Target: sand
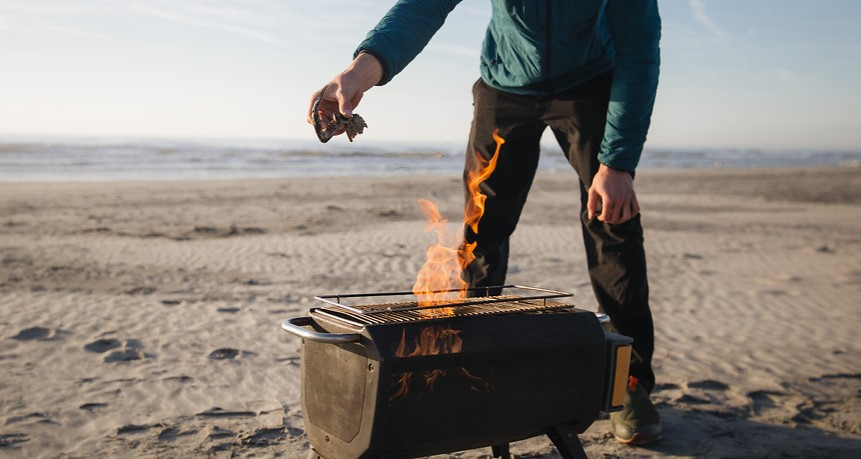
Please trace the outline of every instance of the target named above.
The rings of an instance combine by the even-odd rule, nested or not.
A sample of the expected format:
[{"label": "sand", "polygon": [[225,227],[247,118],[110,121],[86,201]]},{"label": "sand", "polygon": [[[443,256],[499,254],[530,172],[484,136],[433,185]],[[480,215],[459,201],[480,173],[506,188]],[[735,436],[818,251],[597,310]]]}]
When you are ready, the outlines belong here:
[{"label": "sand", "polygon": [[[457,176],[164,182],[0,184],[0,457],[304,457],[308,447],[300,409],[300,343],[279,328],[281,320],[306,314],[319,293],[409,290],[431,241],[415,200],[430,198],[453,220],[460,219],[461,187]],[[655,363],[659,384],[653,396],[665,422],[665,440],[643,449],[617,445],[604,418],[581,436],[589,457],[860,457],[861,442],[861,167],[815,169],[643,171],[636,181],[643,212],[657,338]],[[539,174],[513,242],[509,282],[573,291],[577,306],[594,311],[577,220],[577,194],[573,172]],[[558,458],[549,440],[540,437],[512,445],[518,457]],[[456,453],[450,457],[487,457],[490,448]]]}]

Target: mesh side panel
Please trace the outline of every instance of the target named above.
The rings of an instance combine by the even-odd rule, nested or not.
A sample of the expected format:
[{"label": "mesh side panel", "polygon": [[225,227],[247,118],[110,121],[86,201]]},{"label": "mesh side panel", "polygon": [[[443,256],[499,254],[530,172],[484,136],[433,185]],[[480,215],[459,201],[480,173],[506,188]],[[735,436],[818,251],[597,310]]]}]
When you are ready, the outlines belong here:
[{"label": "mesh side panel", "polygon": [[346,350],[340,346],[313,342],[305,339],[303,362],[304,369],[303,392],[306,411],[306,420],[345,442],[350,442],[358,433],[361,427],[365,394],[365,375],[368,365],[368,360],[365,356]]}]

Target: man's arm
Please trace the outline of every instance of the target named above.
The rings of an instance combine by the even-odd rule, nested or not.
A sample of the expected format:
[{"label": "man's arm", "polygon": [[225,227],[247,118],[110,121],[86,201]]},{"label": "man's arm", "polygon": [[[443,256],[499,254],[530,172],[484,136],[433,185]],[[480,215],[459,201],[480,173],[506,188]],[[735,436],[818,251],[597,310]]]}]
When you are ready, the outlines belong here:
[{"label": "man's arm", "polygon": [[606,9],[607,18],[616,54],[616,62],[604,136],[598,158],[601,164],[588,191],[587,209],[590,220],[596,214],[599,201],[602,208],[598,220],[612,224],[621,224],[636,216],[640,210],[633,184],[633,172],[637,167],[649,127],[657,88],[660,59],[659,45],[661,25],[656,0],[609,0]]},{"label": "man's arm", "polygon": [[356,50],[356,56],[363,52],[375,55],[385,69],[379,85],[384,85],[405,68],[424,48],[433,36],[442,26],[447,16],[462,0],[401,0],[396,3],[370,32]]},{"label": "man's arm", "polygon": [[661,32],[661,23],[656,0],[609,0],[606,7],[606,14],[615,52],[615,65],[606,127],[599,160],[612,168],[631,171],[636,169],[649,127],[658,83],[660,56],[659,44]]},{"label": "man's arm", "polygon": [[[312,95],[307,112],[308,122],[313,124],[311,111],[315,100],[321,98],[319,106],[321,119],[330,119],[336,110],[348,117],[352,116],[352,111],[360,102],[365,92],[374,86],[385,84],[406,67],[424,48],[435,33],[443,24],[447,16],[461,0],[400,0],[387,13],[359,46],[355,53],[353,62],[322,89]],[[326,91],[321,97],[320,91]]]}]

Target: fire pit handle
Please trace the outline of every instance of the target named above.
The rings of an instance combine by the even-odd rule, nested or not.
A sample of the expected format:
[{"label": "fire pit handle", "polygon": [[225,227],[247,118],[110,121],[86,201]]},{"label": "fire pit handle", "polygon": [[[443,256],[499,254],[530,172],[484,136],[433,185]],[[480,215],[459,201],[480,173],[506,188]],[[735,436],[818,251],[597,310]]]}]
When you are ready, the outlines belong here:
[{"label": "fire pit handle", "polygon": [[312,331],[304,327],[314,324],[312,317],[297,317],[282,321],[282,329],[302,338],[308,339],[312,341],[324,343],[343,343],[358,342],[361,338],[361,334],[344,334],[322,333]]}]

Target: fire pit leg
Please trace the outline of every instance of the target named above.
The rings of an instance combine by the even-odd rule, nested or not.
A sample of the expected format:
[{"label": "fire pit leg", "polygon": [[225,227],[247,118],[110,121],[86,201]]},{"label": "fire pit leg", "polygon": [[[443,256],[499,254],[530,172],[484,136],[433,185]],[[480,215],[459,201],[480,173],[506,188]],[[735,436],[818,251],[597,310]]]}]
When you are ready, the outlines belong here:
[{"label": "fire pit leg", "polygon": [[560,424],[549,428],[547,434],[556,447],[563,459],[588,459],[584,449],[576,431],[569,425],[565,424]]},{"label": "fire pit leg", "polygon": [[500,445],[496,445],[492,446],[492,454],[494,458],[507,459],[511,459],[509,444],[504,444]]}]

